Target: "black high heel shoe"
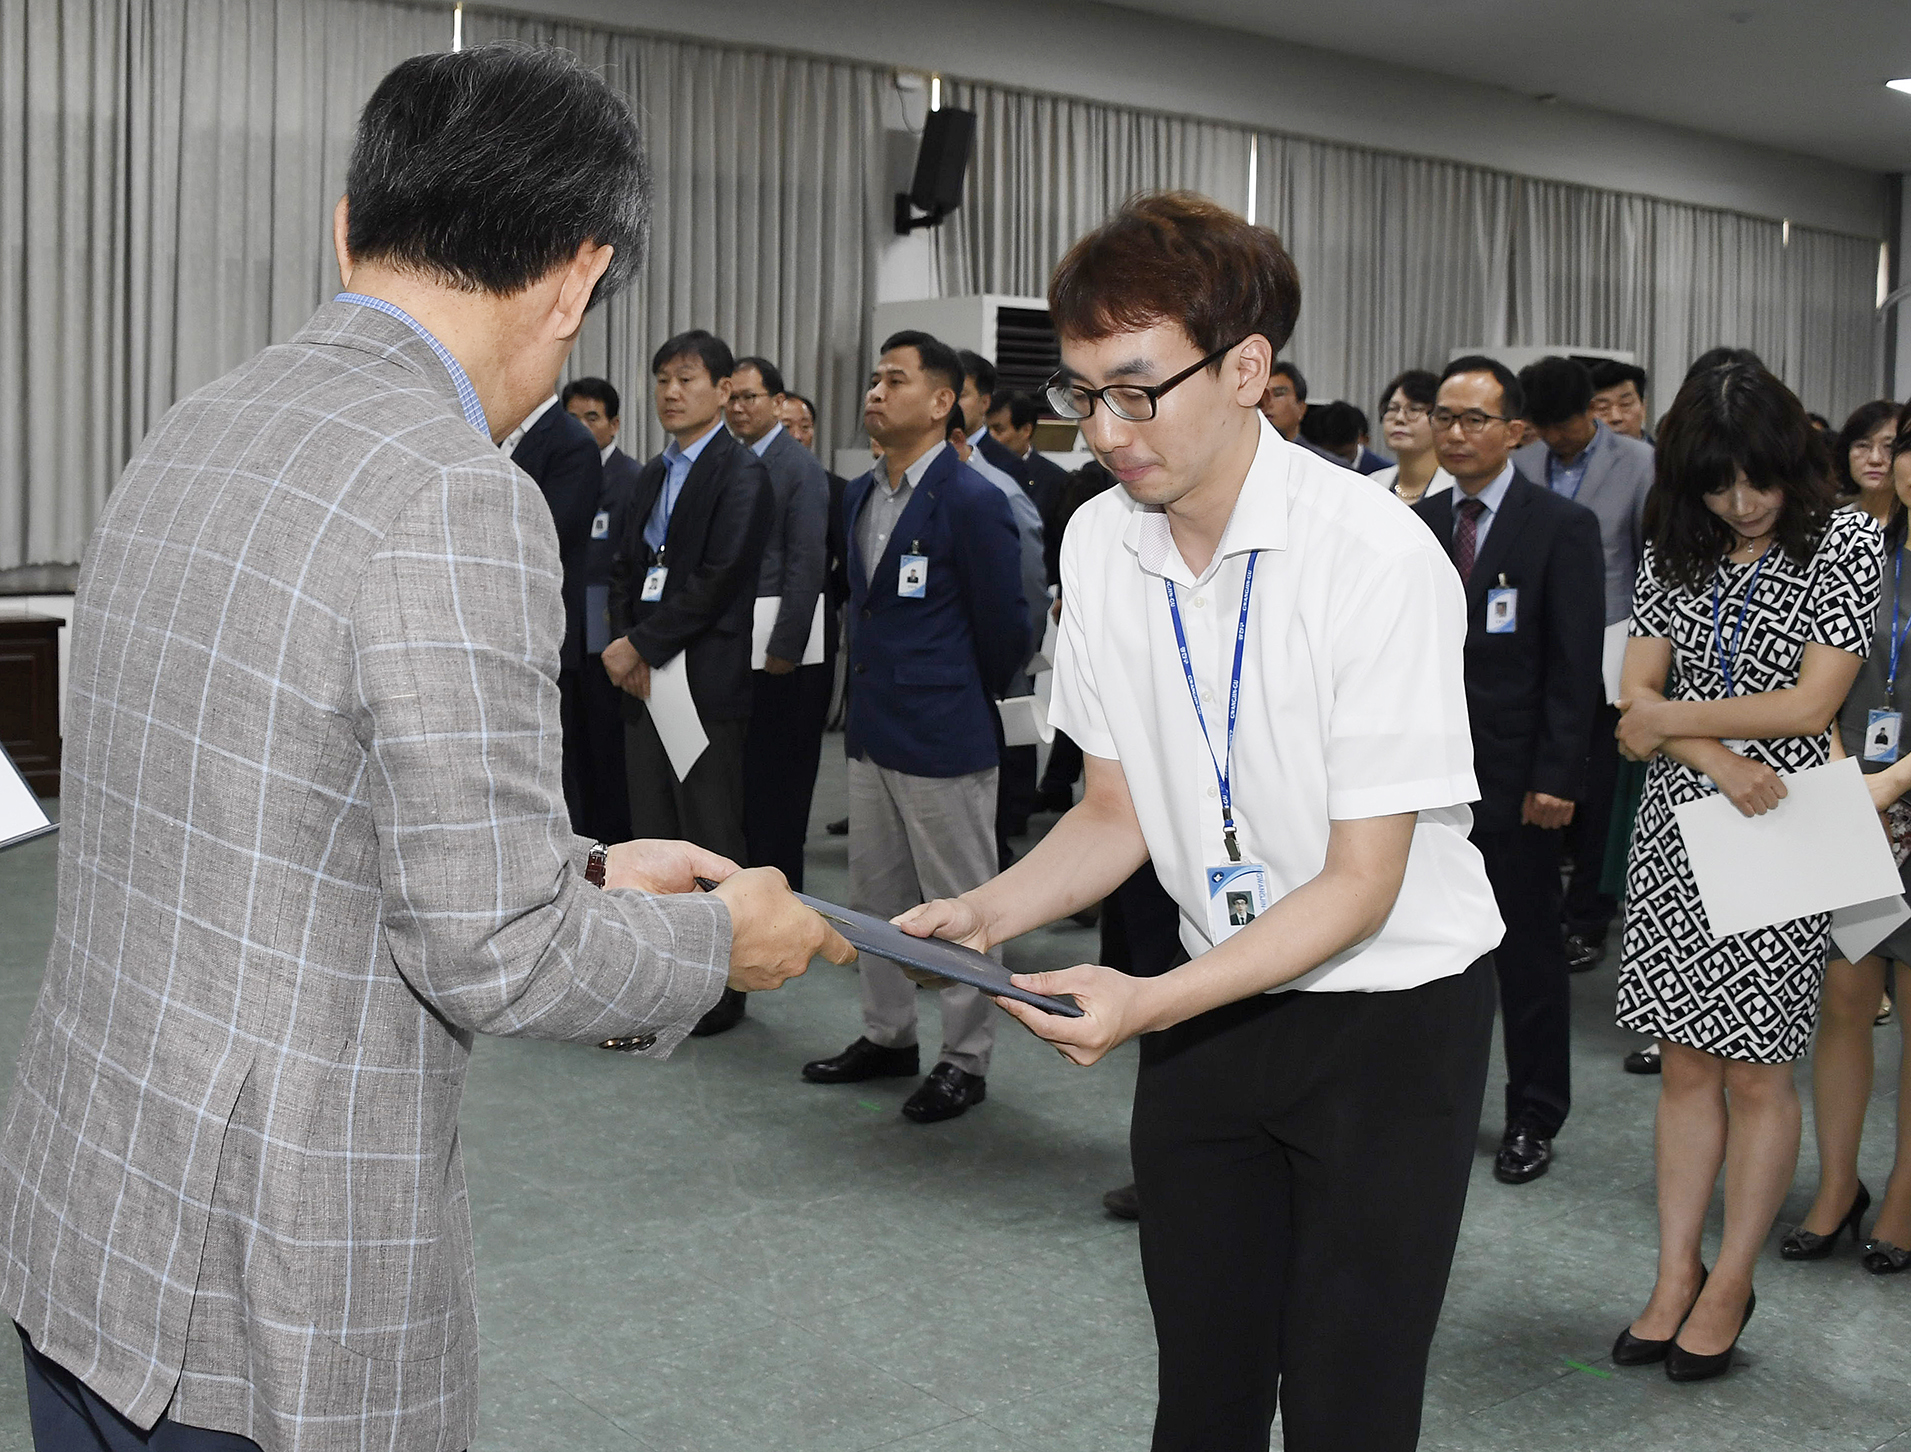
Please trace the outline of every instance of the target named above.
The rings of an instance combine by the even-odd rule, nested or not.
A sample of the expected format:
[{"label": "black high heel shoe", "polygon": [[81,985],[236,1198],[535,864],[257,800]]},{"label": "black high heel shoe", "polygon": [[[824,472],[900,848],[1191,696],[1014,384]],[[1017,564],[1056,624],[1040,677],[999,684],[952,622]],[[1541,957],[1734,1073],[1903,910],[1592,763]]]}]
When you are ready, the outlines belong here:
[{"label": "black high heel shoe", "polygon": [[[1659,1340],[1652,1340],[1633,1336],[1629,1326],[1623,1329],[1613,1344],[1611,1357],[1615,1365],[1631,1367],[1653,1364],[1666,1358],[1676,1336]],[[1702,1291],[1710,1272],[1702,1265],[1699,1291],[1694,1293],[1694,1303]]]},{"label": "black high heel shoe", "polygon": [[1871,1196],[1861,1181],[1851,1208],[1837,1227],[1828,1235],[1820,1235],[1805,1229],[1802,1225],[1789,1232],[1781,1242],[1780,1253],[1782,1258],[1795,1261],[1818,1260],[1832,1255],[1839,1237],[1848,1229],[1855,1245],[1861,1241],[1860,1221],[1871,1205]]},{"label": "black high heel shoe", "polygon": [[[1715,1378],[1725,1373],[1730,1367],[1738,1340],[1737,1335],[1726,1351],[1713,1355],[1702,1355],[1690,1352],[1678,1344],[1675,1336],[1666,1353],[1665,1370],[1668,1379],[1677,1382],[1693,1382]],[[1751,1318],[1756,1306],[1756,1290],[1750,1292],[1741,1323],[1740,1334]]]},{"label": "black high heel shoe", "polygon": [[1867,1243],[1860,1263],[1866,1271],[1874,1275],[1886,1275],[1902,1273],[1911,1268],[1911,1252],[1885,1241],[1875,1238]]}]

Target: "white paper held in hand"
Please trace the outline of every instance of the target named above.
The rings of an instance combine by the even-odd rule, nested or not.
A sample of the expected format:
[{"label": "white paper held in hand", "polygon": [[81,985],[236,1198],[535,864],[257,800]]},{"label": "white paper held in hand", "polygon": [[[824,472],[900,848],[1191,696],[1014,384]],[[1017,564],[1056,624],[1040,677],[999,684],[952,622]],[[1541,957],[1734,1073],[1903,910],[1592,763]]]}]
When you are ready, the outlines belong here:
[{"label": "white paper held in hand", "polygon": [[1602,672],[1607,704],[1616,705],[1619,698],[1623,665],[1631,619],[1627,618],[1606,627],[1602,655]]},{"label": "white paper held in hand", "polygon": [[680,782],[685,779],[708,745],[708,738],[691,694],[687,677],[686,652],[680,652],[665,665],[651,670],[648,710],[671,763],[672,769]]},{"label": "white paper held in hand", "polygon": [[39,804],[38,800],[5,751],[0,747],[0,849],[52,832],[56,828]]},{"label": "white paper held in hand", "polygon": [[[752,670],[762,670],[766,666],[769,642],[781,610],[782,596],[764,596],[756,599],[754,606],[752,641]],[[820,593],[816,600],[809,633],[799,665],[807,666],[824,663],[825,657],[824,598]]]},{"label": "white paper held in hand", "polygon": [[1847,759],[1783,777],[1788,794],[1773,811],[1747,818],[1722,794],[1674,807],[1709,927],[1715,937],[1733,936],[1801,917],[1882,902],[1903,892],[1890,847],[1856,760]]}]

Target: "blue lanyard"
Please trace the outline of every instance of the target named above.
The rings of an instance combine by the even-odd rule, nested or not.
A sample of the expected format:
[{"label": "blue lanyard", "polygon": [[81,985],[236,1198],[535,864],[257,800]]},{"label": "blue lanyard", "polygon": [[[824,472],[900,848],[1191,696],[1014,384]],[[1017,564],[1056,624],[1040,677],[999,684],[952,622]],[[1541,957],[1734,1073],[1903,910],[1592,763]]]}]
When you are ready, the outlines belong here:
[{"label": "blue lanyard", "polygon": [[1901,545],[1894,558],[1893,624],[1890,645],[1887,685],[1887,705],[1894,698],[1901,653],[1907,637],[1911,635],[1911,621],[1906,624],[1902,633],[1899,629],[1901,577],[1905,548]]},{"label": "blue lanyard", "polygon": [[1771,552],[1769,547],[1765,555],[1761,555],[1753,570],[1740,606],[1729,654],[1726,649],[1721,626],[1721,591],[1719,581],[1715,578],[1712,606],[1714,647],[1724,679],[1726,696],[1730,699],[1735,693],[1735,688],[1732,664],[1740,650],[1750,600],[1765,562]]},{"label": "blue lanyard", "polygon": [[1176,587],[1170,579],[1164,581],[1181,663],[1196,715],[1218,781],[1223,821],[1224,839],[1231,862],[1241,862],[1232,810],[1231,785],[1231,759],[1237,719],[1249,606],[1257,554],[1250,552],[1245,572],[1235,644],[1228,704],[1226,740],[1223,757],[1218,761],[1214,757],[1178,603]]}]

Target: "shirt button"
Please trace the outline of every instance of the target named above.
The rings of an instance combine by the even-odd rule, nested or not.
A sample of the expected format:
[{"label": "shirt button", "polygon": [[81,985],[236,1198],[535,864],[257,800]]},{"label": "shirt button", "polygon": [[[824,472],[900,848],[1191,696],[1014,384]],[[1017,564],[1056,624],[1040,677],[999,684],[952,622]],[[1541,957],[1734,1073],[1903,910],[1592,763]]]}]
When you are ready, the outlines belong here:
[{"label": "shirt button", "polygon": [[1214,786],[1210,786],[1207,790],[1207,794],[1211,799],[1218,798],[1218,788]]},{"label": "shirt button", "polygon": [[1197,608],[1205,606],[1205,598],[1197,594],[1193,599],[1193,603]]},{"label": "shirt button", "polygon": [[1214,699],[1211,691],[1204,690],[1201,692],[1203,701],[1212,704]]}]

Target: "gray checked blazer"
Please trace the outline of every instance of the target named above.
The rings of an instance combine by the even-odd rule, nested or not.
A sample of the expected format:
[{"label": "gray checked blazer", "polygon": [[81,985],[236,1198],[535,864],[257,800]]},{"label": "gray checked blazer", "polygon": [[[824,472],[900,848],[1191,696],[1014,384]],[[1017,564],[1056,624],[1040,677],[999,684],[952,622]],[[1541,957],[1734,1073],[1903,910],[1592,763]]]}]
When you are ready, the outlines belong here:
[{"label": "gray checked blazer", "polygon": [[466,1448],[473,1439],[477,1348],[471,1242],[456,1116],[475,1032],[580,1040],[655,1035],[649,1055],[666,1055],[717,997],[728,969],[728,914],[711,899],[597,891],[581,875],[589,843],[570,834],[561,791],[558,665],[565,625],[555,527],[536,486],[464,419],[447,367],[402,319],[332,301],[299,333],[173,407],[129,464],[86,551],[74,613],[55,936],[0,1136],[0,1303],[44,1351],[143,1427],[159,1418],[243,1434],[272,1452]]}]

